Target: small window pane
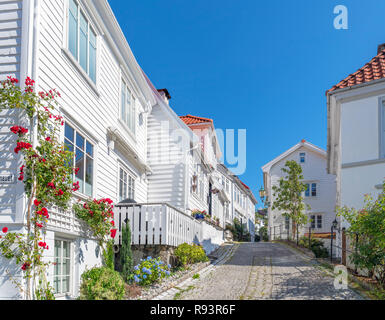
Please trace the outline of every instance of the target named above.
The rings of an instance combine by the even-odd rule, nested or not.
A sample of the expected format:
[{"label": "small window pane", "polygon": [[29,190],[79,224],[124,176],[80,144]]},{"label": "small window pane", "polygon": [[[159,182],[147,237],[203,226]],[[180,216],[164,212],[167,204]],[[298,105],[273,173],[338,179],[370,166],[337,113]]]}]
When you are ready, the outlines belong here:
[{"label": "small window pane", "polygon": [[74,129],[71,127],[66,123],[65,126],[65,139],[66,137],[69,141],[74,142]]},{"label": "small window pane", "polygon": [[308,184],[306,184],[306,187],[305,196],[308,197],[310,196],[310,185]]},{"label": "small window pane", "polygon": [[76,59],[78,59],[78,8],[76,3],[72,0],[70,0],[69,13],[69,19],[68,42],[69,50]]},{"label": "small window pane", "polygon": [[80,22],[79,43],[79,62],[83,69],[87,72],[88,72],[87,62],[88,52],[88,23],[86,19],[83,14],[84,13],[81,13],[80,18]]},{"label": "small window pane", "polygon": [[80,192],[84,192],[84,170],[85,164],[84,153],[77,148],[76,151],[76,168],[79,168],[78,172],[75,177],[75,182],[79,182],[80,189],[79,190]]},{"label": "small window pane", "polygon": [[94,32],[90,29],[90,34],[89,53],[89,75],[91,79],[95,82],[96,82],[96,36]]},{"label": "small window pane", "polygon": [[312,184],[312,196],[317,196],[317,185],[316,184]]},{"label": "small window pane", "polygon": [[83,151],[84,149],[84,145],[85,141],[84,137],[83,137],[79,134],[77,134],[76,137],[76,146]]},{"label": "small window pane", "polygon": [[86,150],[87,154],[91,157],[93,157],[93,145],[91,144],[87,141],[86,146]]},{"label": "small window pane", "polygon": [[93,159],[87,156],[86,161],[86,169],[85,188],[85,194],[90,196],[92,195],[93,177]]}]

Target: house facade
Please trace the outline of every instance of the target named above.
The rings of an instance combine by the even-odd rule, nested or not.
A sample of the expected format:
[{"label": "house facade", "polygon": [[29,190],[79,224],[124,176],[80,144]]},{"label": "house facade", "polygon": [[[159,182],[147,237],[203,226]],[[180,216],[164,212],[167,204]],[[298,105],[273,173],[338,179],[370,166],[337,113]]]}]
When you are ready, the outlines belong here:
[{"label": "house facade", "polygon": [[[59,102],[59,109],[65,120],[65,124],[61,133],[63,142],[76,154],[76,165],[80,170],[73,179],[79,182],[80,188],[75,194],[73,201],[95,198],[110,198],[116,203],[123,199],[131,198],[139,202],[146,202],[148,197],[147,132],[147,118],[156,101],[109,6],[107,1],[35,1],[9,1],[1,4],[0,29],[4,30],[0,39],[2,70],[0,77],[3,81],[9,75],[22,79],[29,76],[36,81],[36,91],[58,88],[62,96]],[[49,279],[54,288],[58,298],[75,297],[79,289],[81,274],[87,269],[101,264],[101,256],[95,241],[86,237],[83,228],[72,212],[63,212],[52,207],[45,240],[50,249],[46,253],[46,258],[58,261],[58,266],[49,270]],[[9,131],[10,126],[20,124],[16,111],[2,111],[1,116],[1,150],[0,173],[13,177],[12,183],[0,185],[0,224],[8,227],[10,231],[22,231],[25,220],[26,197],[21,182],[16,181],[16,168],[21,167],[22,159],[11,152],[14,139]],[[22,298],[3,269],[0,275],[0,299]],[[9,271],[20,279],[20,271],[10,267]],[[7,263],[0,257],[2,266]]]},{"label": "house facade", "polygon": [[300,229],[300,235],[304,235],[311,228],[313,234],[330,234],[332,221],[335,219],[335,207],[336,179],[334,175],[326,173],[326,152],[320,148],[302,139],[302,141],[262,167],[264,178],[264,188],[266,192],[266,202],[268,205],[268,227],[269,239],[272,240],[280,238],[285,239],[292,236],[291,222],[281,211],[272,209],[272,204],[274,201],[274,195],[273,186],[279,186],[279,180],[285,176],[282,170],[287,161],[295,161],[301,165],[304,179],[301,181],[307,185],[307,189],[304,193],[305,203],[309,205],[311,209],[305,211],[310,221],[308,225]]},{"label": "house facade", "polygon": [[[224,242],[224,229],[230,216],[241,215],[250,229],[256,201],[250,189],[233,177],[228,177],[232,182],[229,190],[222,185],[222,174],[217,168],[222,155],[212,119],[192,117],[197,123],[189,123],[186,117],[179,117],[170,106],[171,96],[166,89],[157,90],[138,64],[106,0],[57,0],[32,1],[8,1],[0,4],[0,59],[1,63],[0,80],[6,80],[8,75],[22,80],[29,76],[36,81],[36,91],[58,89],[61,94],[58,108],[65,121],[60,138],[76,156],[73,161],[80,170],[73,177],[80,187],[73,197],[72,202],[90,199],[111,198],[115,204],[115,223],[119,230],[115,242],[117,251],[121,242],[120,232],[124,223],[129,221],[132,233],[132,244],[139,247],[158,246],[174,247],[184,242],[202,244],[208,254]],[[44,258],[58,263],[49,269],[48,279],[53,286],[58,299],[71,299],[78,296],[82,273],[86,270],[102,264],[100,248],[71,210],[64,212],[57,208],[50,208],[45,240],[49,247]],[[9,130],[13,125],[20,125],[22,120],[16,111],[4,110],[0,114],[0,226],[9,228],[9,232],[24,232],[26,197],[23,184],[15,178],[23,160],[13,152],[14,136]],[[9,274],[20,280],[22,271],[0,257],[0,299],[23,299],[22,295],[10,281]],[[208,212],[218,223],[199,221],[191,216],[195,209]]]},{"label": "house facade", "polygon": [[[328,151],[327,166],[328,172],[337,176],[337,195],[336,204],[340,207],[347,206],[358,210],[364,207],[364,195],[369,194],[376,198],[381,191],[384,180],[385,166],[385,71],[384,67],[385,57],[385,46],[380,44],[376,55],[371,61],[354,73],[350,75],[332,88],[327,93],[328,129]],[[339,216],[339,229],[348,228],[349,224]],[[342,233],[337,233],[339,247],[337,251],[341,257]]]},{"label": "house facade", "polygon": [[217,169],[221,176],[221,184],[223,185],[223,189],[229,199],[228,205],[226,208],[225,220],[227,224],[232,225],[235,218],[237,218],[244,227],[245,231],[250,233],[251,241],[255,241],[255,220],[256,204],[258,203],[251,189],[245,184],[224,165],[219,163]]}]

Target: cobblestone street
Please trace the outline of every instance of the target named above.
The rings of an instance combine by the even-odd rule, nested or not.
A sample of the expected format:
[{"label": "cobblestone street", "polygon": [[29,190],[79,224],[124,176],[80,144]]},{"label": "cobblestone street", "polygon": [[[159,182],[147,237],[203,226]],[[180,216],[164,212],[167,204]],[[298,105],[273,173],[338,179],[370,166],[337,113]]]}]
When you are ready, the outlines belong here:
[{"label": "cobblestone street", "polygon": [[203,300],[259,300],[263,299],[274,300],[286,299],[319,300],[334,299],[338,300],[349,299],[362,299],[357,293],[351,290],[338,290],[334,288],[334,278],[318,267],[309,259],[284,245],[273,243],[247,243],[239,246],[231,257],[223,264],[219,264],[206,273],[201,274],[200,279],[187,282],[182,287],[178,288],[179,292],[175,296],[175,291],[162,299]]}]

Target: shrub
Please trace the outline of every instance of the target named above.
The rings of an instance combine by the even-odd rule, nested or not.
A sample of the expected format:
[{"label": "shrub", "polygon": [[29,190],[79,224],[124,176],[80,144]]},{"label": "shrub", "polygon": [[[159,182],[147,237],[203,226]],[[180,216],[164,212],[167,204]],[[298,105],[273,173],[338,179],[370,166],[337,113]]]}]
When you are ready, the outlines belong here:
[{"label": "shrub", "polygon": [[260,236],[263,241],[267,241],[269,240],[268,236],[268,232],[267,227],[263,226],[262,228],[261,226],[259,233],[260,231]]},{"label": "shrub", "polygon": [[130,227],[128,222],[123,229],[122,232],[122,245],[120,253],[120,255],[121,273],[123,278],[127,283],[131,280],[133,276],[132,271],[133,273],[133,263],[131,247],[131,232]]},{"label": "shrub", "polygon": [[98,268],[94,268],[87,271],[82,274],[82,282],[80,290],[80,300],[120,300],[124,297],[125,291],[125,284],[122,278],[119,273],[109,268],[105,267]]},{"label": "shrub", "polygon": [[186,266],[192,264],[201,262],[205,262],[209,260],[207,257],[205,252],[202,246],[196,245],[195,244],[191,245],[185,243],[180,245],[176,248],[176,249],[174,253],[178,261],[182,266]]},{"label": "shrub", "polygon": [[309,247],[309,238],[307,237],[301,237],[299,241],[299,245],[303,247],[310,249],[311,251],[315,254],[316,258],[327,258],[329,255],[328,250],[324,247],[324,243],[320,240],[313,238],[311,238],[311,243],[310,248]]},{"label": "shrub", "polygon": [[166,266],[158,257],[157,259],[149,257],[145,260],[142,259],[140,264],[134,267],[134,281],[138,284],[142,286],[147,286],[152,284],[170,275],[170,271],[171,267],[170,265]]}]

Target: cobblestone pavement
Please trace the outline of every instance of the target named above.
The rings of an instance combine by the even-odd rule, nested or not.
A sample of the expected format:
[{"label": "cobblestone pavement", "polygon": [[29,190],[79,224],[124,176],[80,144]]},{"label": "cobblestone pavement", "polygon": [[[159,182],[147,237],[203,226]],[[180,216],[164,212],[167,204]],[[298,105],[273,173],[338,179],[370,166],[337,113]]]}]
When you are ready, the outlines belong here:
[{"label": "cobblestone pavement", "polygon": [[338,290],[334,288],[334,278],[318,267],[308,258],[281,244],[273,243],[248,243],[240,245],[232,256],[224,264],[218,265],[208,272],[200,274],[200,279],[187,281],[180,287],[173,290],[172,295],[164,296],[163,300],[175,299],[188,300],[260,300],[264,299],[271,300],[289,299],[302,300],[328,300],[332,299],[341,300],[347,299],[351,300],[362,299],[360,295],[350,289],[344,290]]}]

